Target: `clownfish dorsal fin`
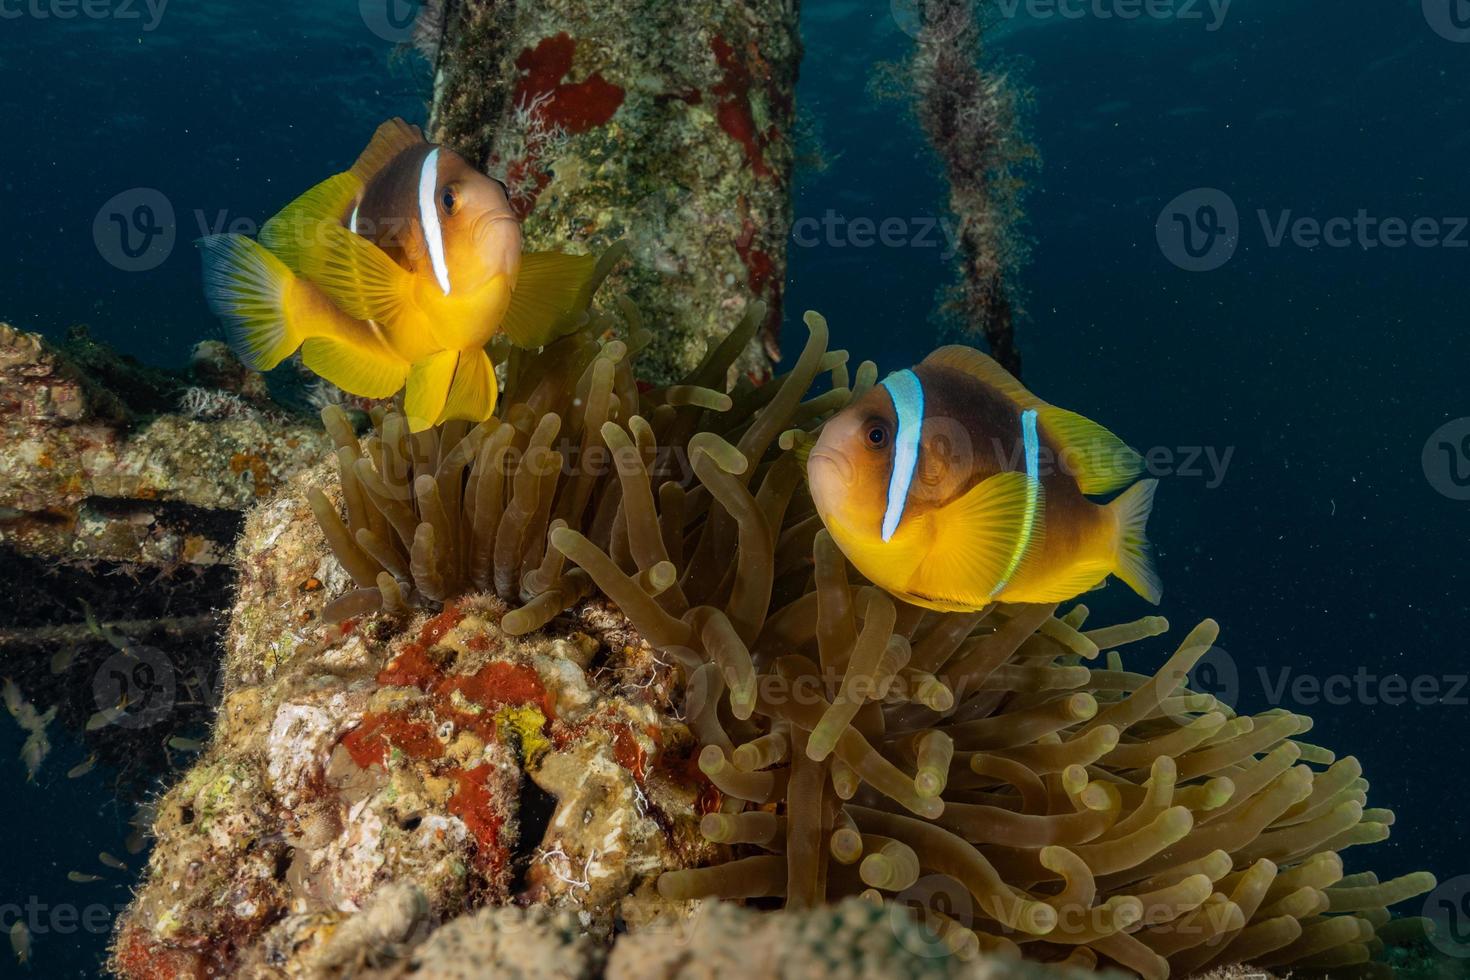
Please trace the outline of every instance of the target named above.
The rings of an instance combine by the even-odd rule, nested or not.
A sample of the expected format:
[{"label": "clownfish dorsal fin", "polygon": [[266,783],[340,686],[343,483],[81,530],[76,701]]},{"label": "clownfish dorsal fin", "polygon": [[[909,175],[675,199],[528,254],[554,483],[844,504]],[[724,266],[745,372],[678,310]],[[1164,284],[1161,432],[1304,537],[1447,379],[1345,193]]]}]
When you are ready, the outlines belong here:
[{"label": "clownfish dorsal fin", "polygon": [[980,351],[961,345],[949,345],[937,349],[924,359],[923,364],[946,368],[975,377],[998,391],[1021,409],[1041,408],[1045,403],[1027,390],[1020,382],[997,362]]},{"label": "clownfish dorsal fin", "polygon": [[909,584],[909,592],[960,601],[977,608],[989,602],[993,593],[1015,578],[1034,556],[1040,553],[1044,532],[1044,492],[1022,472],[1009,471],[989,477],[928,517],[931,532],[928,552]]},{"label": "clownfish dorsal fin", "polygon": [[1138,477],[1144,467],[1142,457],[1106,428],[1076,413],[1047,405],[1038,412],[1041,425],[1059,453],[1061,467],[1073,476],[1083,494],[1090,495],[1109,493],[1128,484]]},{"label": "clownfish dorsal fin", "polygon": [[380,125],[367,146],[361,153],[349,172],[360,180],[364,187],[395,158],[406,149],[425,144],[425,139],[419,127],[409,124],[402,119],[395,117]]},{"label": "clownfish dorsal fin", "polygon": [[1109,493],[1131,482],[1142,470],[1142,458],[1106,428],[1076,413],[1052,406],[1033,394],[993,359],[973,348],[953,345],[936,349],[923,363],[962,372],[976,378],[996,390],[1022,410],[1033,409],[1037,411],[1041,428],[1063,461],[1065,470],[1076,479],[1081,492],[1088,495]]}]

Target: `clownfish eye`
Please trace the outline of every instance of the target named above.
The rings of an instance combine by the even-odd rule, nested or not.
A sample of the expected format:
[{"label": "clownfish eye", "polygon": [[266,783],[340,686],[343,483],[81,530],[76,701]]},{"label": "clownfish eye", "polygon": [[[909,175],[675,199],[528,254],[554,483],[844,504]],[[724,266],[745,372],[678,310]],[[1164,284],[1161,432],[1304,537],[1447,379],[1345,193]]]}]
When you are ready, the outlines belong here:
[{"label": "clownfish eye", "polygon": [[889,436],[887,427],[877,422],[869,424],[864,436],[867,446],[871,449],[879,451],[887,447]]},{"label": "clownfish eye", "polygon": [[446,214],[451,216],[455,214],[459,201],[456,191],[453,187],[446,187],[443,191],[441,197],[441,204]]}]

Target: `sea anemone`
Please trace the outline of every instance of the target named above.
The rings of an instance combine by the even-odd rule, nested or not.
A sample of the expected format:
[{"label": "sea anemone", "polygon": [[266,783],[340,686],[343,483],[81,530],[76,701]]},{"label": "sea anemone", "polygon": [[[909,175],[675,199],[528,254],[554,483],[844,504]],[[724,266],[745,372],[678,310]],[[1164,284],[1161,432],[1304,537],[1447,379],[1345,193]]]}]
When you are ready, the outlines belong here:
[{"label": "sea anemone", "polygon": [[753,303],[739,326],[680,384],[642,389],[632,362],[649,337],[631,306],[621,306],[623,339],[611,339],[619,321],[606,313],[539,353],[512,353],[496,419],[411,435],[398,411],[381,412],[362,442],[335,408],[322,413],[337,447],[346,519],[320,490],[310,500],[334,553],[358,587],[327,606],[329,620],[441,604],[467,593],[491,591],[513,606],[500,625],[510,635],[543,630],[595,592],[616,604],[644,642],[682,667],[687,722],[701,744],[697,767],[721,794],[700,829],[729,854],[724,864],[663,873],[657,891],[675,901],[716,897],[803,909],[858,894],[927,923],[938,947],[965,957],[983,951],[1079,965],[1112,964],[1152,979],[1238,962],[1310,971],[1369,963],[1390,905],[1434,887],[1424,872],[1381,883],[1370,873],[1344,876],[1342,851],[1386,838],[1393,814],[1365,807],[1366,785],[1356,761],[1300,741],[1311,721],[1287,710],[1240,717],[1214,697],[1188,690],[1187,675],[1217,638],[1212,620],[1198,625],[1155,673],[1127,669],[1117,649],[1164,633],[1162,617],[1086,630],[1086,607],[998,605],[967,615],[915,609],[858,580],[822,526],[802,485],[802,450],[825,418],[875,383],[876,367],[828,350],[826,322],[808,313],[809,340],[792,371],[759,388],[727,376],[766,315]]}]

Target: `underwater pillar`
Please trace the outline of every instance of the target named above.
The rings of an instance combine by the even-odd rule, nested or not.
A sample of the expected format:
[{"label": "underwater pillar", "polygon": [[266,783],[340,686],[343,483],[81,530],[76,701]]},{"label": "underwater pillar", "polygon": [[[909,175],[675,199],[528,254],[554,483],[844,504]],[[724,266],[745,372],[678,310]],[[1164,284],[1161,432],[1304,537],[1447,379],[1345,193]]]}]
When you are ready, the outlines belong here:
[{"label": "underwater pillar", "polygon": [[1015,341],[1014,322],[1017,312],[1016,275],[1028,256],[1027,242],[1018,230],[1023,217],[1020,200],[1027,171],[1038,165],[1037,151],[1023,136],[1017,113],[1022,99],[1006,75],[981,68],[984,31],[973,0],[915,0],[911,29],[916,45],[910,63],[915,113],[944,170],[949,189],[949,206],[958,223],[957,255],[959,280],[952,305],[966,331],[984,335],[993,357],[1018,378],[1021,374],[1021,357]]},{"label": "underwater pillar", "polygon": [[433,139],[454,146],[492,175],[504,180],[524,221],[527,249],[561,248],[569,241],[597,251],[621,237],[632,249],[605,295],[625,295],[640,309],[655,338],[642,360],[651,381],[670,380],[696,366],[711,340],[724,335],[754,298],[769,304],[768,321],[735,368],[763,380],[780,354],[777,339],[791,209],[793,97],[801,51],[795,0],[662,4],[617,0],[597,3],[459,0],[441,8],[441,22],[421,33],[421,46],[436,66],[430,128]]}]

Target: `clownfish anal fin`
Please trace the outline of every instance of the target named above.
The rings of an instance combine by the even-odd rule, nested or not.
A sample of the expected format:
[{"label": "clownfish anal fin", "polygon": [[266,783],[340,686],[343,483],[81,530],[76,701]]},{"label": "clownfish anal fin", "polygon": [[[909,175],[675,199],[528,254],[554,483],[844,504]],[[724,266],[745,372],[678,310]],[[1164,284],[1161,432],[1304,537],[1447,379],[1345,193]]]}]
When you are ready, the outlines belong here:
[{"label": "clownfish anal fin", "polygon": [[[969,607],[978,608],[990,601],[992,592],[1025,569],[1033,556],[1039,553],[1044,531],[1042,520],[1044,509],[1039,487],[1029,494],[1027,475],[1020,472],[1003,472],[986,479],[956,500],[927,515],[929,551],[907,586],[912,593],[964,601]],[[1033,513],[1028,529],[1028,509]]]},{"label": "clownfish anal fin", "polygon": [[1048,405],[1041,408],[1038,413],[1040,423],[1058,454],[1061,467],[1074,478],[1083,494],[1092,495],[1112,492],[1136,479],[1143,467],[1142,457],[1106,428],[1076,413]]},{"label": "clownfish anal fin", "polygon": [[1014,597],[1004,596],[1005,600],[1031,604],[1040,603],[1063,602],[1102,585],[1112,568],[1106,561],[1087,561],[1078,563],[1053,576],[1049,576],[1039,587],[1029,587]]}]

